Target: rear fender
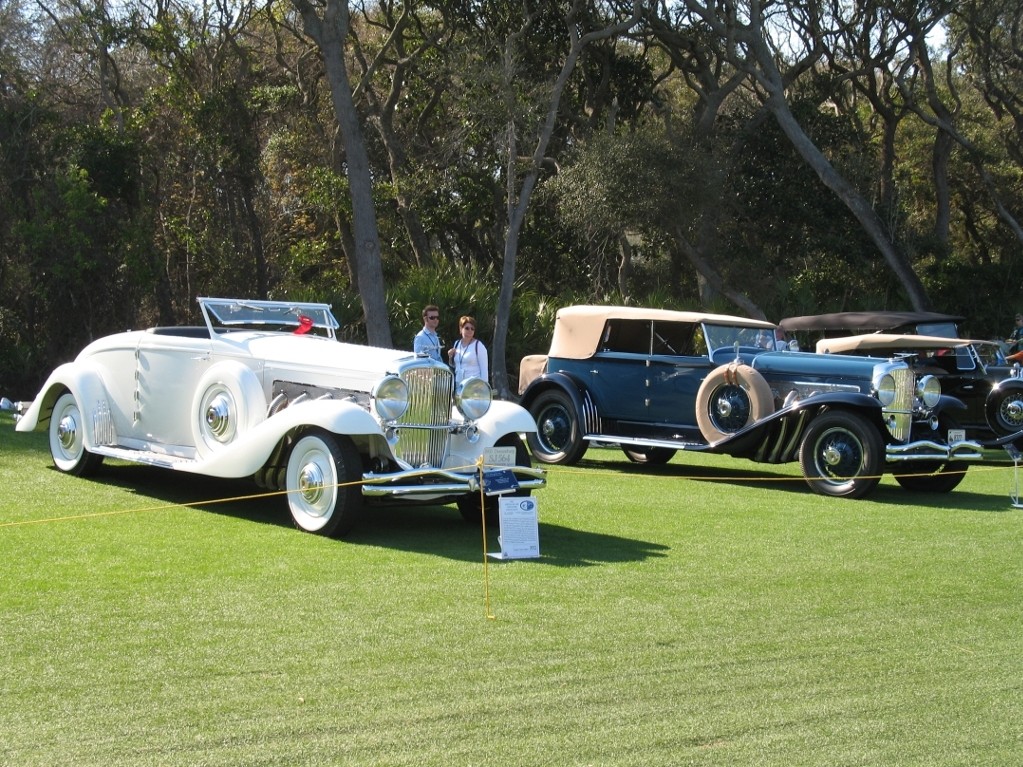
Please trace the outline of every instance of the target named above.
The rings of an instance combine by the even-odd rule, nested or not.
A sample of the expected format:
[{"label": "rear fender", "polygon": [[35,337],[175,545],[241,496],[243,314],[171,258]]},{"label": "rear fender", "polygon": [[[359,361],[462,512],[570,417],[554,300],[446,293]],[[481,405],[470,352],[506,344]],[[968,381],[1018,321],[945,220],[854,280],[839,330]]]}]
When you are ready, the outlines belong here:
[{"label": "rear fender", "polygon": [[[48,428],[53,408],[58,398],[66,391],[71,391],[84,415],[92,413],[94,404],[108,399],[108,390],[101,369],[87,360],[83,362],[70,362],[61,365],[52,372],[29,407],[15,425],[16,431],[23,432],[40,431]],[[96,446],[94,425],[92,417],[84,417],[84,444],[87,450]]]},{"label": "rear fender", "polygon": [[[576,412],[577,417],[581,419],[584,412],[584,405],[585,389],[571,377],[563,373],[544,373],[533,381],[527,388],[520,400],[520,405],[528,410],[535,399],[543,392],[555,389],[560,390],[569,397]],[[535,431],[535,423],[532,430]]]}]

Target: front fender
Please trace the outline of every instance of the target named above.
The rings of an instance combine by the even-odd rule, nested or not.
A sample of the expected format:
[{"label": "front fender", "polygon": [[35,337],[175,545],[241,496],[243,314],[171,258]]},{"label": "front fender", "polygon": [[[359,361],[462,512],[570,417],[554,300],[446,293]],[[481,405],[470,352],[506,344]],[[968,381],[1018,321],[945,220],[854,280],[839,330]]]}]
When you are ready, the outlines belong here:
[{"label": "front fender", "polygon": [[449,445],[448,468],[457,468],[463,471],[472,466],[487,448],[495,446],[498,441],[510,434],[518,434],[536,431],[536,424],[531,414],[521,406],[514,403],[503,401],[495,401],[486,415],[474,422],[477,428],[475,441],[470,441],[466,432],[462,431],[452,435]]},{"label": "front fender", "polygon": [[960,399],[951,395],[942,394],[939,399],[938,403],[932,411],[936,414],[942,413],[954,410],[967,410],[966,404]]},{"label": "front fender", "polygon": [[520,405],[510,402],[497,400],[492,403],[490,408],[486,414],[475,422],[482,434],[493,435],[495,440],[501,436],[512,432],[520,433],[536,431],[536,423],[529,411]]},{"label": "front fender", "polygon": [[827,392],[813,395],[794,402],[789,406],[781,408],[768,418],[794,412],[798,412],[807,408],[813,408],[825,406],[842,407],[856,409],[864,409],[880,414],[881,410],[881,404],[877,399],[867,394],[852,392]]},{"label": "front fender", "polygon": [[293,430],[304,427],[318,427],[335,434],[383,436],[383,432],[378,422],[365,410],[353,402],[332,400],[312,400],[287,407],[247,431],[232,443],[220,449],[213,455],[190,466],[187,470],[219,477],[242,477],[252,475],[263,466],[283,437]]},{"label": "front fender", "polygon": [[851,392],[828,392],[810,396],[796,401],[745,427],[734,434],[715,442],[709,446],[711,450],[738,456],[749,457],[761,462],[780,463],[796,460],[799,443],[802,433],[812,420],[828,410],[844,410],[860,413],[883,434],[887,434],[883,421],[880,403],[869,395]]}]

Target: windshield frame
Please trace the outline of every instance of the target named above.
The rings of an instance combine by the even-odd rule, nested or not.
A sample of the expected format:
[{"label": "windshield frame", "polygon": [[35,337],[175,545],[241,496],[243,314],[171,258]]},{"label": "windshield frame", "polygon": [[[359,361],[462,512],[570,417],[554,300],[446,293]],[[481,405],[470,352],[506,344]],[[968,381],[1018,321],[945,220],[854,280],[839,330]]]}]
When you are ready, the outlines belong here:
[{"label": "windshield frame", "polygon": [[238,331],[287,333],[301,335],[311,335],[335,339],[340,325],[332,313],[330,304],[199,297],[198,299],[206,324],[212,335]]}]

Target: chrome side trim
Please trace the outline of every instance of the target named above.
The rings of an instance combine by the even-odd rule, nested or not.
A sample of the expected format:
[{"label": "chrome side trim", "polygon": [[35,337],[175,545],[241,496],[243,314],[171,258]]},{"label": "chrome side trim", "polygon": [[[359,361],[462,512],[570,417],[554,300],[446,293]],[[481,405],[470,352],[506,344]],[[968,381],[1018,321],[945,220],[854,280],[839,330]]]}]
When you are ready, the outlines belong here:
[{"label": "chrome side trim", "polygon": [[595,404],[592,399],[588,390],[583,394],[583,407],[582,420],[586,431],[592,433],[598,433],[603,430],[601,428],[600,416]]},{"label": "chrome side trim", "polygon": [[706,442],[687,442],[647,438],[640,438],[614,435],[610,434],[588,433],[583,435],[582,439],[590,443],[592,447],[605,447],[627,445],[632,445],[644,447],[659,447],[680,450],[692,449],[696,447],[703,448],[708,447]]}]

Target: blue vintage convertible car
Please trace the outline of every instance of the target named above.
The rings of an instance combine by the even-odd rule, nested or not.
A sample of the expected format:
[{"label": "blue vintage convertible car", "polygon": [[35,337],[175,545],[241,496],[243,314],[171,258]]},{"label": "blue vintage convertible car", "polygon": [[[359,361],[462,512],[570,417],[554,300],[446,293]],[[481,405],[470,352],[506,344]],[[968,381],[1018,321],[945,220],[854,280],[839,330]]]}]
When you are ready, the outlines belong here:
[{"label": "blue vintage convertible car", "polygon": [[735,316],[617,306],[570,306],[558,311],[549,353],[524,357],[520,367],[520,401],[534,416],[538,430],[526,436],[534,457],[541,462],[570,464],[579,460],[591,444],[618,444],[633,461],[661,464],[681,450],[717,452],[765,463],[799,462],[807,484],[818,494],[862,498],[890,471],[906,489],[948,492],[961,482],[969,462],[984,460],[984,449],[1012,441],[1009,437],[982,442],[969,439],[944,416],[963,404],[943,393],[936,375],[919,375],[906,361],[777,350],[774,324]]}]

